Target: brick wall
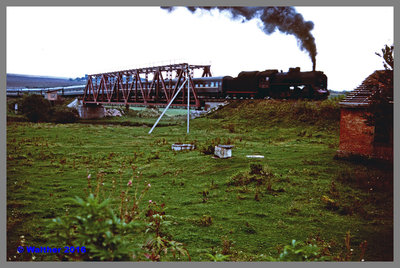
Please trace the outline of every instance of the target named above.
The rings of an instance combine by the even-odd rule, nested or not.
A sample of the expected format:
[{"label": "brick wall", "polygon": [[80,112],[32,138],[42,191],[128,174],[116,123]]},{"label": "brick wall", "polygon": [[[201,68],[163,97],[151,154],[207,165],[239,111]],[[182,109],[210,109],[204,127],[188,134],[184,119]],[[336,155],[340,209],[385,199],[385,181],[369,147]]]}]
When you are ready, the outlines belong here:
[{"label": "brick wall", "polygon": [[365,113],[365,109],[351,109],[341,108],[340,133],[340,137],[339,150],[338,154],[343,156],[348,155],[358,155],[370,157],[374,154],[374,149],[373,145],[374,139],[374,126],[367,126],[363,117]]}]

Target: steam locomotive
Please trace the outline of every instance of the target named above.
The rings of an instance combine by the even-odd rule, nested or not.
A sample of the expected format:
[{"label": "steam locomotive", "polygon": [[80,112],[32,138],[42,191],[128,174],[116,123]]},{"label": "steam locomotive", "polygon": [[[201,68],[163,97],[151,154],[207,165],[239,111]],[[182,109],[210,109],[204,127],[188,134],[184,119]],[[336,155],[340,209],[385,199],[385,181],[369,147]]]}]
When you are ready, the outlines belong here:
[{"label": "steam locomotive", "polygon": [[263,98],[286,99],[307,99],[322,100],[327,98],[329,94],[327,87],[327,77],[323,72],[319,71],[301,72],[299,67],[294,68],[290,68],[288,72],[280,72],[275,69],[262,71],[246,72],[241,72],[234,78],[230,76],[212,77],[205,77],[193,79],[197,94],[201,98]]}]

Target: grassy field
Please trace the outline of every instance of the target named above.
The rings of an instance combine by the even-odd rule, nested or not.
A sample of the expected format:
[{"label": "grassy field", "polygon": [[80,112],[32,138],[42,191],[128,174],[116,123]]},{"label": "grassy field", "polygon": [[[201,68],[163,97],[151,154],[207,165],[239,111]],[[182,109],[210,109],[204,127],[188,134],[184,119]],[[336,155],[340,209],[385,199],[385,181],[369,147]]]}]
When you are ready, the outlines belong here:
[{"label": "grassy field", "polygon": [[[359,244],[366,240],[367,246],[363,258],[367,261],[389,261],[393,259],[393,175],[391,166],[334,159],[339,141],[339,111],[334,101],[316,102],[287,102],[249,100],[235,102],[205,117],[191,120],[190,134],[186,135],[185,118],[171,116],[162,120],[151,135],[147,134],[156,118],[108,118],[100,120],[88,120],[73,124],[7,122],[7,256],[8,260],[31,260],[33,256],[14,253],[23,239],[25,245],[42,246],[64,246],[46,237],[48,220],[76,210],[68,198],[76,196],[84,197],[87,190],[87,175],[91,174],[93,182],[100,177],[104,179],[104,189],[111,190],[113,179],[122,189],[133,177],[131,164],[141,173],[141,184],[152,183],[144,199],[164,203],[166,215],[174,223],[165,229],[174,240],[184,243],[194,261],[210,261],[209,254],[224,253],[229,261],[267,261],[269,256],[278,257],[280,251],[294,239],[303,242],[314,239],[331,255],[341,259],[349,252],[345,245],[346,232],[350,233],[351,260],[359,261],[361,250]],[[230,143],[234,145],[232,159],[218,159],[203,153],[208,146],[217,143]],[[268,183],[260,185],[251,180],[251,164],[259,164],[271,174]],[[183,152],[173,152],[170,145],[178,142],[194,142],[197,150]],[[57,260],[53,254],[36,254],[34,260]],[[115,194],[113,205],[118,209],[119,192]],[[249,158],[245,155],[263,154],[263,159]]]}]

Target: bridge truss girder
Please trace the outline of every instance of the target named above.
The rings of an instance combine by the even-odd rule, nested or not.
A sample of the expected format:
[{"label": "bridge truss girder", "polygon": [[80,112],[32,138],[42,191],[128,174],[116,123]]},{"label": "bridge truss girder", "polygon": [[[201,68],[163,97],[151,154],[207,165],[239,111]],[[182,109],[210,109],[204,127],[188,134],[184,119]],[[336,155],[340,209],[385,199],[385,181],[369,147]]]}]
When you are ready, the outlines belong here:
[{"label": "bridge truss girder", "polygon": [[[84,92],[83,103],[134,105],[149,105],[166,106],[171,100],[178,89],[185,80],[186,76],[189,80],[191,93],[189,102],[191,107],[199,108],[201,104],[199,99],[192,79],[194,69],[203,69],[202,77],[211,76],[210,65],[190,65],[186,63],[180,64],[175,64],[134,69],[112,72],[88,75],[87,82]],[[187,92],[182,90],[172,104],[174,106],[187,106]]]}]

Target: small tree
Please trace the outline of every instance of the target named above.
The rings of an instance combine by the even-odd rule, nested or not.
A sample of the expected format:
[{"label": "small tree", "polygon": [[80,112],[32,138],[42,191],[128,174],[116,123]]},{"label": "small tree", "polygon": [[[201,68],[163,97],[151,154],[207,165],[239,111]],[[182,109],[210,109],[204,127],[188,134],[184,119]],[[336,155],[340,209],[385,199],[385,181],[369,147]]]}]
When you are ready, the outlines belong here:
[{"label": "small tree", "polygon": [[394,47],[392,44],[390,47],[387,45],[385,45],[385,47],[381,49],[382,53],[382,54],[375,52],[375,54],[384,59],[383,65],[384,65],[385,70],[392,70],[393,72],[394,66]]},{"label": "small tree", "polygon": [[39,121],[43,122],[48,120],[50,108],[50,104],[48,100],[47,100],[41,95],[33,94],[31,95],[24,95],[21,101],[20,105],[20,109],[22,113],[23,114],[27,117],[29,121],[34,122],[39,122]]},{"label": "small tree", "polygon": [[374,93],[371,97],[368,109],[369,114],[365,116],[367,125],[375,126],[375,141],[380,142],[392,142],[388,139],[393,136],[390,134],[393,130],[393,77],[394,59],[393,54],[394,50],[394,46],[385,45],[385,47],[381,50],[383,54],[375,53],[384,59],[383,66],[384,64],[385,71],[379,72],[373,83],[367,85]]}]

